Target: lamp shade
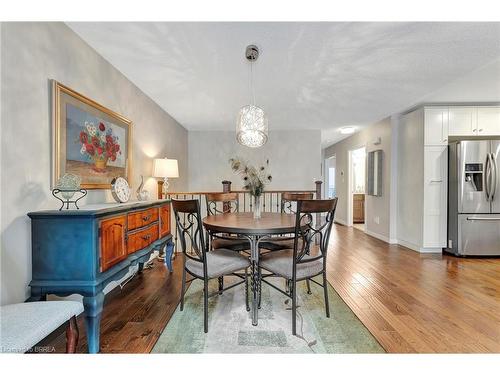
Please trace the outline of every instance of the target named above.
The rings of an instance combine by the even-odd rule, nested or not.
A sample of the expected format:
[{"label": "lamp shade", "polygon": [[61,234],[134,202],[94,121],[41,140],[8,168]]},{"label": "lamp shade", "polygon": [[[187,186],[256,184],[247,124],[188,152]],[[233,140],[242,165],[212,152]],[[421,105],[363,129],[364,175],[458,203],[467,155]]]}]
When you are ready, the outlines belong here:
[{"label": "lamp shade", "polygon": [[178,166],[178,161],[175,159],[160,158],[158,159],[154,159],[153,166],[153,177],[166,178],[164,177],[171,178],[175,178],[179,177]]}]

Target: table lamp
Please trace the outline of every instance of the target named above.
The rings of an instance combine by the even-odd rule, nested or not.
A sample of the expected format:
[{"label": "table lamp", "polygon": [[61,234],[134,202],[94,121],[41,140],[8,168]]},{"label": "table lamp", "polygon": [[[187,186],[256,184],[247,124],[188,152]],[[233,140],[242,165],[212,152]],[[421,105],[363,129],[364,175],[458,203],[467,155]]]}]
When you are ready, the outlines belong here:
[{"label": "table lamp", "polygon": [[153,177],[158,178],[163,178],[163,180],[159,179],[158,182],[158,199],[163,199],[163,189],[165,189],[165,193],[168,189],[168,178],[179,178],[178,166],[178,162],[176,159],[158,158],[154,159],[153,166]]}]

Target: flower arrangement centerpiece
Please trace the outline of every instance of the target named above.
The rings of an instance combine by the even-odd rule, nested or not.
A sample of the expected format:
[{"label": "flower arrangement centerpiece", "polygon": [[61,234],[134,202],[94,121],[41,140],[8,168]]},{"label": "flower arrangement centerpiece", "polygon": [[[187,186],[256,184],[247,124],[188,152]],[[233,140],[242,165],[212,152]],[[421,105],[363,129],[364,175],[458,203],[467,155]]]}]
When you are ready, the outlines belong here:
[{"label": "flower arrangement centerpiece", "polygon": [[260,198],[264,191],[265,186],[272,181],[272,175],[268,172],[269,166],[269,160],[266,160],[265,164],[258,167],[252,166],[245,161],[239,158],[231,158],[229,161],[233,172],[241,176],[244,184],[243,189],[248,190],[250,195],[254,197],[254,201],[253,208],[254,218],[261,218],[261,205]]},{"label": "flower arrangement centerpiece", "polygon": [[120,146],[118,142],[118,137],[113,135],[113,131],[111,127],[106,128],[106,126],[103,122],[99,122],[99,126],[95,126],[93,122],[89,122],[85,121],[85,129],[80,132],[79,137],[79,141],[82,145],[80,152],[83,155],[87,155],[89,159],[93,161],[95,171],[101,173],[105,172],[108,160],[115,161],[118,154],[121,154]]}]

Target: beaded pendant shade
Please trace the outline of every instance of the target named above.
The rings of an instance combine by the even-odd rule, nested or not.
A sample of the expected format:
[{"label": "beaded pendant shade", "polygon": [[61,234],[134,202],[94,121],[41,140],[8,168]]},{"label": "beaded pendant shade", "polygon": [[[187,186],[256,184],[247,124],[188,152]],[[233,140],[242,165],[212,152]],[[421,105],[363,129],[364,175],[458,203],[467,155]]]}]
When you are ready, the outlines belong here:
[{"label": "beaded pendant shade", "polygon": [[248,105],[241,108],[238,116],[237,127],[237,139],[240,144],[253,148],[261,147],[263,145],[267,142],[268,134],[268,128],[267,117],[262,109],[254,105]]},{"label": "beaded pendant shade", "polygon": [[253,74],[252,63],[258,59],[259,51],[257,47],[253,45],[249,45],[246,49],[246,57],[250,62],[250,87],[253,99],[253,104],[247,105],[241,108],[238,115],[237,121],[236,138],[239,143],[247,147],[256,148],[263,146],[268,141],[268,122],[265,112],[259,107],[255,105],[255,97],[253,87]]}]

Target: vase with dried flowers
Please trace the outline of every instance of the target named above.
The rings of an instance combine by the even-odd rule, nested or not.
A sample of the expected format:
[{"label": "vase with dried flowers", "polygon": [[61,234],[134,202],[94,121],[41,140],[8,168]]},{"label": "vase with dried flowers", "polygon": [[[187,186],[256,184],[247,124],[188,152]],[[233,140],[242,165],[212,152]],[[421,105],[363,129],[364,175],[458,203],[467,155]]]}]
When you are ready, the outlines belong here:
[{"label": "vase with dried flowers", "polygon": [[254,218],[261,218],[261,197],[264,192],[265,185],[266,185],[272,181],[272,176],[269,172],[269,160],[266,160],[265,164],[258,167],[250,165],[245,161],[239,158],[231,158],[229,162],[234,173],[238,174],[242,177],[244,185],[242,189],[248,190],[250,194],[254,199],[253,210]]}]

